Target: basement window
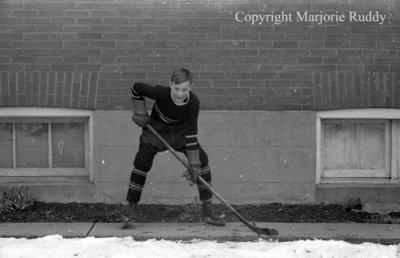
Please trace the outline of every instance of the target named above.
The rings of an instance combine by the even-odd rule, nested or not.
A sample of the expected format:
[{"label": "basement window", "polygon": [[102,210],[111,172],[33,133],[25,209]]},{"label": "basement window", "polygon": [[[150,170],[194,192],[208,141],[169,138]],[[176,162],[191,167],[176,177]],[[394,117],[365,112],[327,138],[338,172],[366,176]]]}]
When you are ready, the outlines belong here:
[{"label": "basement window", "polygon": [[2,108],[0,111],[0,177],[7,178],[14,177],[32,177],[53,178],[58,177],[69,178],[92,178],[92,171],[91,152],[92,154],[91,112],[65,109],[39,108]]},{"label": "basement window", "polygon": [[399,183],[399,169],[398,165],[400,160],[400,111],[392,109],[370,109],[362,110],[358,109],[356,110],[330,111],[320,112],[317,115],[317,183]]}]

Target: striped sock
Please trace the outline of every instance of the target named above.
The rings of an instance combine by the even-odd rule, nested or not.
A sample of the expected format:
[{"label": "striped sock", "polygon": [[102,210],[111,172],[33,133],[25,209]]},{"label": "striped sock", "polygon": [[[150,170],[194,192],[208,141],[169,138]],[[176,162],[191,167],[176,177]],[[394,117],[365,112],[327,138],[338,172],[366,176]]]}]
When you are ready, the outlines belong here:
[{"label": "striped sock", "polygon": [[141,197],[141,194],[143,190],[144,185],[146,181],[147,173],[135,168],[132,171],[130,179],[129,187],[127,195],[127,201],[132,202],[138,203]]},{"label": "striped sock", "polygon": [[[197,184],[200,197],[200,201],[201,199],[202,201],[210,199],[212,197],[212,193],[211,192],[205,185],[200,182]],[[211,173],[209,166],[208,165],[204,167],[201,170],[200,176],[206,181],[206,183],[212,186]]]}]

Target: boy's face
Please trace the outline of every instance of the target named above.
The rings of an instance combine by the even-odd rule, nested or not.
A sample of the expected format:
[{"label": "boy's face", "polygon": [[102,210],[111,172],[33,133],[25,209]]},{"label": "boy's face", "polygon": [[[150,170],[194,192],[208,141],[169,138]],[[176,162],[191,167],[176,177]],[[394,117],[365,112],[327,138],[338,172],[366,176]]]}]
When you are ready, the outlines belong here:
[{"label": "boy's face", "polygon": [[177,102],[180,103],[185,101],[189,96],[190,91],[192,87],[192,85],[190,81],[186,81],[178,84],[176,84],[173,82],[170,83],[171,93],[172,97],[176,103]]}]

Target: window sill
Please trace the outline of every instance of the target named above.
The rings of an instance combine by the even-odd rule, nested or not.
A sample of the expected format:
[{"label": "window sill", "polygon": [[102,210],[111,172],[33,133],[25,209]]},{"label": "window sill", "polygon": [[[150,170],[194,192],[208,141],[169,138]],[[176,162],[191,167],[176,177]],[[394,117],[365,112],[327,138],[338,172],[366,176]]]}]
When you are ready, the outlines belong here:
[{"label": "window sill", "polygon": [[42,184],[51,185],[69,185],[84,184],[88,184],[92,185],[94,183],[90,181],[88,176],[46,176],[39,177],[37,176],[11,176],[9,177],[1,177],[0,182],[0,186],[19,185],[44,185]]},{"label": "window sill", "polygon": [[378,178],[321,178],[320,182],[317,185],[317,187],[337,187],[344,186],[342,187],[356,186],[361,187],[359,186],[364,186],[368,187],[373,186],[387,186],[400,185],[400,179]]},{"label": "window sill", "polygon": [[0,176],[3,177],[59,177],[88,177],[88,169],[82,168],[24,168],[6,169],[0,168]]}]

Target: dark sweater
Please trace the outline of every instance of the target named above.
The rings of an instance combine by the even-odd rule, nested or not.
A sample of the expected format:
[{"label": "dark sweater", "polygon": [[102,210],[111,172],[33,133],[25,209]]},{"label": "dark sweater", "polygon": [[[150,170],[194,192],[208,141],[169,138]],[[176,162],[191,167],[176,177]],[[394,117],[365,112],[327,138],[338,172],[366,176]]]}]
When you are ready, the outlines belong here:
[{"label": "dark sweater", "polygon": [[151,114],[151,118],[162,123],[173,126],[183,126],[185,130],[186,149],[194,150],[198,149],[197,138],[197,131],[198,133],[197,123],[198,119],[200,102],[198,98],[194,93],[190,92],[188,102],[180,106],[176,105],[172,99],[170,87],[156,85],[158,86],[153,86],[143,83],[135,83],[131,88],[131,98],[139,100],[143,99],[146,97],[155,100],[155,102]]}]

